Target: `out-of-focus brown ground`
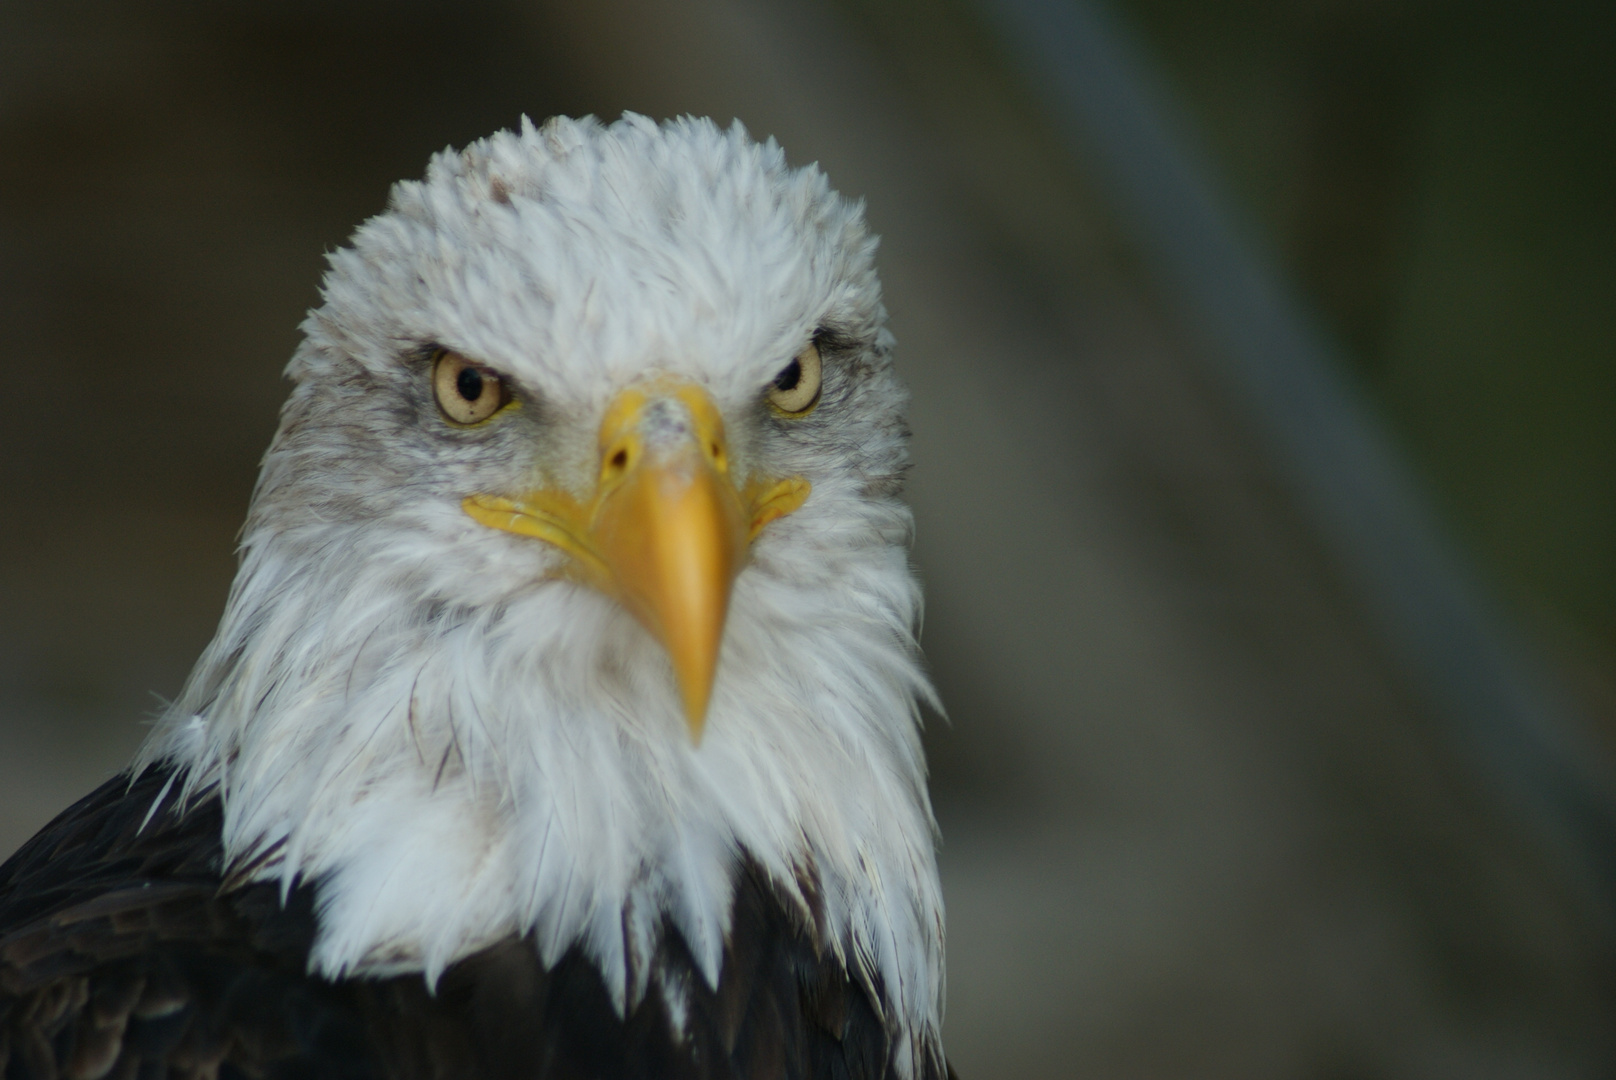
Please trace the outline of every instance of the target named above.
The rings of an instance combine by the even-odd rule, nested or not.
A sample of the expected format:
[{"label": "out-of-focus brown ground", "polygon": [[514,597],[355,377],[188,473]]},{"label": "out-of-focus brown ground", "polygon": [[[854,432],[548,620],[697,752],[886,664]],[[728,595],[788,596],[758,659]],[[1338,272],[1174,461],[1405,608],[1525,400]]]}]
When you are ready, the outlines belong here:
[{"label": "out-of-focus brown ground", "polygon": [[1263,455],[1135,274],[1121,242],[983,52],[957,51],[939,26],[921,26],[912,48],[884,48],[844,12],[805,1],[563,4],[122,4],[17,2],[0,10],[0,304],[9,341],[8,418],[0,430],[0,851],[127,760],[161,694],[173,694],[213,627],[233,570],[232,541],[284,387],[278,378],[329,251],[433,151],[514,123],[521,113],[704,113],[780,139],[796,162],[819,161],[842,191],[867,198],[904,368],[914,389],[916,556],[928,585],[927,649],[953,720],[929,728],[950,920],[948,1047],[963,1077],[1511,1077],[1608,1075],[1614,998],[1607,943],[1589,900],[1449,746],[1338,582]]}]

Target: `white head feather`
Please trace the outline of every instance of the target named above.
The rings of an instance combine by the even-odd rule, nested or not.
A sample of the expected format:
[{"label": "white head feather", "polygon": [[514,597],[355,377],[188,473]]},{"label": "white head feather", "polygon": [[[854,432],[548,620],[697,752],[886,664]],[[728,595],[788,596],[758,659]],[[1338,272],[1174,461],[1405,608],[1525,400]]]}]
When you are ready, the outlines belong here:
[{"label": "white head feather", "polygon": [[[906,457],[903,407],[861,209],[833,193],[817,168],[789,170],[779,147],[693,119],[664,125],[632,115],[613,125],[557,120],[436,155],[424,181],[397,184],[390,205],[337,254],[288,372],[296,384],[265,462],[243,536],[241,567],[217,635],[141,757],[180,764],[191,792],[216,784],[224,799],[226,855],[237,865],[261,858],[258,876],[320,881],[316,969],[329,976],[420,969],[432,980],[453,961],[511,933],[532,933],[547,963],[578,943],[597,961],[620,1007],[646,991],[644,964],[665,915],[687,940],[710,982],[717,980],[735,870],[745,852],[791,897],[804,867],[817,874],[828,938],[853,970],[874,978],[915,1047],[935,1044],[941,1009],[943,920],[914,700],[929,693],[912,637],[921,601],[906,558],[912,518],[898,497]],[[733,469],[807,476],[813,493],[801,510],[766,527],[736,582],[704,739],[692,744],[664,652],[613,600],[549,574],[565,556],[545,544],[481,526],[460,509],[466,494],[518,487],[538,473],[583,490],[594,477],[594,433],[613,394],[652,371],[699,382],[724,412]],[[469,435],[440,422],[424,366],[437,344],[496,368],[534,406],[526,422]],[[823,402],[810,420],[787,426],[758,415],[761,389],[816,330],[829,335]]]}]

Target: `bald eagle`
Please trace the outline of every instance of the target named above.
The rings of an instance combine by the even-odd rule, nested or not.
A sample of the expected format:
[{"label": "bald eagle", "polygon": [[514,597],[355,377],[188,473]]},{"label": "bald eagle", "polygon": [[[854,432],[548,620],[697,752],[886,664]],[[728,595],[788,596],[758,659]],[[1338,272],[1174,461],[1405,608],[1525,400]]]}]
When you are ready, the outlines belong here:
[{"label": "bald eagle", "polygon": [[184,1077],[941,1078],[944,922],[916,704],[932,696],[914,639],[921,598],[908,561],[905,406],[861,208],[834,193],[817,167],[790,169],[777,145],[691,118],[660,125],[632,114],[613,124],[558,119],[441,153],[335,254],[288,371],[293,387],[252,497],[235,580],[217,634],[130,768],[64,812],[0,868],[0,1073],[9,1080]]}]

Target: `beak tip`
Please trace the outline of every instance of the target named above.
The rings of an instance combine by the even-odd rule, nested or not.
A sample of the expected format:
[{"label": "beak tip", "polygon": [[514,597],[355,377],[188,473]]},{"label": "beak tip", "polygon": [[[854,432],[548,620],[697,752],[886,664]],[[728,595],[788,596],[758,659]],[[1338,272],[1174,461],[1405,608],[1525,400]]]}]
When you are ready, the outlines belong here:
[{"label": "beak tip", "polygon": [[673,682],[693,746],[700,745],[715,683],[718,664],[718,640],[715,632],[704,649],[690,649],[688,639],[668,643],[678,650],[673,657]]},{"label": "beak tip", "polygon": [[704,696],[702,700],[695,700],[688,698],[684,701],[685,711],[685,718],[693,747],[699,747],[701,743],[705,725],[707,703]]}]

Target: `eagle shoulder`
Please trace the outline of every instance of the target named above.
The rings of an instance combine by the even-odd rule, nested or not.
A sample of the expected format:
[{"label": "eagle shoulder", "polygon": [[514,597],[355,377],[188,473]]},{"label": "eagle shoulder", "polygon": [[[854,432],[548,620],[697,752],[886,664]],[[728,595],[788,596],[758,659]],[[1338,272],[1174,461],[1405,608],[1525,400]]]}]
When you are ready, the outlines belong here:
[{"label": "eagle shoulder", "polygon": [[[594,961],[576,947],[547,970],[528,939],[513,937],[453,965],[432,989],[418,974],[330,981],[308,973],[308,955],[316,934],[315,887],[299,886],[282,901],[274,883],[236,884],[225,877],[219,799],[208,792],[183,806],[166,768],[114,778],[67,810],[0,866],[0,1072],[7,1080],[249,1076],[449,1078],[840,1078],[874,1080],[894,1075],[894,1047],[873,989],[854,979],[752,861],[741,862],[719,983],[710,987],[676,928],[668,924],[651,964],[660,989],[620,1014]],[[943,1080],[940,1062],[925,1065],[922,1080]]]},{"label": "eagle shoulder", "polygon": [[165,770],[150,770],[137,777],[117,776],[62,813],[0,867],[0,1074],[10,1078],[66,1078],[273,1075],[292,1060],[304,1063],[303,1076],[380,1077],[360,1015],[339,987],[307,978],[303,963],[315,929],[311,891],[295,890],[284,906],[270,884],[222,892],[219,804],[209,796],[182,807]]}]

